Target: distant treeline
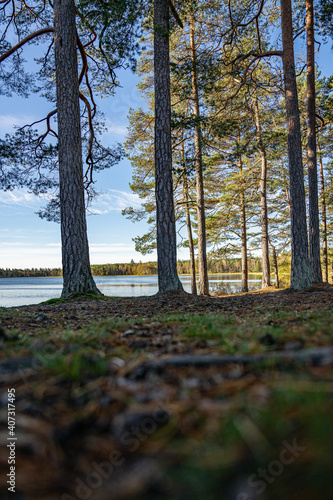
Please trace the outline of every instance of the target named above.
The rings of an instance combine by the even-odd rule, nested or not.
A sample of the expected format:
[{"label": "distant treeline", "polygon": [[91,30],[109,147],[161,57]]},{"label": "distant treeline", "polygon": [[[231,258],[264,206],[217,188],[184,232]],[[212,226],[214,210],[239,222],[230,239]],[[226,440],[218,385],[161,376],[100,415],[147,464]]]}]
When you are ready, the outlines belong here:
[{"label": "distant treeline", "polygon": [[0,269],[0,278],[19,277],[51,277],[49,276],[57,277],[62,275],[62,268],[42,268],[36,269],[38,268],[26,269],[11,269],[8,268],[4,269]]},{"label": "distant treeline", "polygon": [[[146,275],[157,274],[157,262],[137,263],[131,260],[131,263],[110,264],[96,265],[91,266],[93,276],[137,275]],[[39,269],[33,268],[31,269],[0,269],[0,277],[4,278],[13,277],[42,277],[61,276],[63,271],[59,268],[41,268]],[[208,271],[211,273],[241,273],[241,258],[230,258],[228,259],[208,259]],[[261,258],[249,258],[248,264],[249,272],[262,272],[261,262]],[[190,274],[190,261],[184,260],[178,261],[178,274]]]}]

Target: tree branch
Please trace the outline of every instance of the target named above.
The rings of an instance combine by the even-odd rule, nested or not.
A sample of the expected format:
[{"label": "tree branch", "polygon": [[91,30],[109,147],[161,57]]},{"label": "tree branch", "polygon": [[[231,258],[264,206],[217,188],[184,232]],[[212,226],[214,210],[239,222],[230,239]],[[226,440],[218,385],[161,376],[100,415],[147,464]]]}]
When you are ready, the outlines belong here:
[{"label": "tree branch", "polygon": [[44,28],[33,33],[29,35],[12,47],[10,49],[0,56],[0,63],[3,61],[25,44],[35,38],[44,34],[53,32],[55,30],[51,27],[47,28]]},{"label": "tree branch", "polygon": [[178,25],[182,28],[184,28],[183,22],[181,20],[179,14],[178,14],[176,9],[172,0],[169,0],[169,6],[172,13]]}]

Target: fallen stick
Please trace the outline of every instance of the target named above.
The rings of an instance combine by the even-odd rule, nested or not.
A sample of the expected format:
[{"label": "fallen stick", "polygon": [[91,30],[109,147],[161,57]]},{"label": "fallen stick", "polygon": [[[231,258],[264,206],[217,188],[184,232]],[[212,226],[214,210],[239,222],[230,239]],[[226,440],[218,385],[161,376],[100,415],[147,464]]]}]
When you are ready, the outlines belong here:
[{"label": "fallen stick", "polygon": [[285,363],[304,362],[306,365],[319,366],[327,365],[333,363],[333,347],[322,347],[290,352],[277,351],[273,352],[256,354],[242,355],[183,355],[168,357],[152,361],[146,362],[136,367],[126,375],[130,378],[135,379],[144,378],[148,372],[152,372],[157,373],[168,367],[194,367],[198,368],[214,366],[225,366],[230,364],[253,365],[265,362],[273,362],[277,364]]}]

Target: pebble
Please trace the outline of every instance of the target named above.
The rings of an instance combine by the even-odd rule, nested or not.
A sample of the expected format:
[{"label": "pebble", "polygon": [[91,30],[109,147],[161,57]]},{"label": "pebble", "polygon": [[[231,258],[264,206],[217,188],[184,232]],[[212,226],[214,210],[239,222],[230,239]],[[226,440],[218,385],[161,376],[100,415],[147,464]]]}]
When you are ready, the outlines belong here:
[{"label": "pebble", "polygon": [[40,313],[35,316],[35,320],[40,322],[47,321],[48,321],[49,317],[42,313]]},{"label": "pebble", "polygon": [[131,335],[135,334],[135,331],[131,329],[126,331],[125,330],[124,335]]}]

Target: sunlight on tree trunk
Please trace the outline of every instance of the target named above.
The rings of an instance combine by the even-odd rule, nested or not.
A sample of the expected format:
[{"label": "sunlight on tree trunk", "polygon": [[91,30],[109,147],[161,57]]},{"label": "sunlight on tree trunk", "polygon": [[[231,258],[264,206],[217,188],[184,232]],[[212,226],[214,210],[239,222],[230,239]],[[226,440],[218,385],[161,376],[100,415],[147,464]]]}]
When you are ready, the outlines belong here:
[{"label": "sunlight on tree trunk", "polygon": [[321,202],[322,224],[322,234],[323,242],[322,246],[323,250],[323,280],[328,283],[328,254],[327,231],[327,219],[326,198],[325,181],[323,164],[321,150],[319,140],[318,141],[318,151],[320,170],[321,195]]},{"label": "sunlight on tree trunk", "polygon": [[307,20],[306,24],[307,42],[307,151],[308,173],[309,195],[309,241],[310,261],[312,273],[312,278],[314,282],[322,282],[322,277],[320,257],[319,211],[318,202],[318,181],[316,151],[316,98],[315,75],[315,56],[314,23],[313,0],[306,0],[306,6]]},{"label": "sunlight on tree trunk", "polygon": [[291,289],[303,289],[311,286],[312,282],[311,270],[308,251],[308,246],[304,181],[302,158],[302,147],[295,68],[294,55],[291,0],[281,0],[281,21],[282,27],[283,61],[285,96],[287,119],[288,152],[289,162],[290,192],[291,224]]},{"label": "sunlight on tree trunk", "polygon": [[[186,218],[186,223],[188,234],[189,245],[190,259],[191,281],[191,290],[192,294],[197,295],[196,277],[195,264],[195,259],[194,244],[193,240],[191,220],[189,203],[188,184],[186,169],[185,158],[185,152],[184,139],[182,145],[182,151],[183,173],[183,189],[185,206]],[[184,137],[182,135],[182,140]]]},{"label": "sunlight on tree trunk", "polygon": [[208,271],[207,267],[206,244],[206,234],[205,211],[204,195],[203,176],[202,147],[202,143],[200,119],[199,94],[198,90],[197,69],[197,61],[194,32],[195,34],[195,23],[193,14],[190,15],[190,35],[192,72],[192,92],[193,108],[195,120],[194,132],[195,150],[196,192],[197,190],[197,209],[198,231],[198,291],[199,295],[209,295]]},{"label": "sunlight on tree trunk", "polygon": [[260,119],[258,101],[257,96],[254,101],[255,118],[258,142],[261,159],[261,171],[260,186],[261,208],[261,218],[262,240],[262,266],[263,270],[262,279],[262,288],[270,287],[270,269],[269,254],[268,231],[267,197],[267,163],[266,152],[262,140],[261,124]]},{"label": "sunlight on tree trunk", "polygon": [[[241,250],[242,282],[242,292],[248,292],[248,270],[247,249],[247,241],[246,218],[246,211],[245,198],[244,187],[242,186],[240,194],[241,208]],[[243,168],[242,159],[239,157],[239,170],[242,174]],[[242,185],[243,183],[243,179],[241,179]]]}]

